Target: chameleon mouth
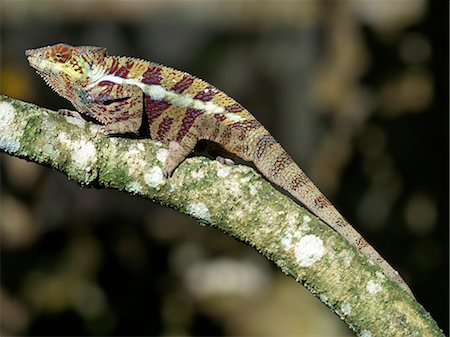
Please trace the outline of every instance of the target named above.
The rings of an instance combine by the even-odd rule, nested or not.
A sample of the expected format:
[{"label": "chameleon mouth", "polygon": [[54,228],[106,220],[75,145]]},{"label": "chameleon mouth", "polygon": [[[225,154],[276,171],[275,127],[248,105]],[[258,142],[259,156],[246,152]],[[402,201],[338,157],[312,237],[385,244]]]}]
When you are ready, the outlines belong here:
[{"label": "chameleon mouth", "polygon": [[48,74],[52,71],[50,71],[52,64],[51,62],[47,61],[35,56],[28,56],[28,58],[27,59],[31,67],[42,73],[46,73]]},{"label": "chameleon mouth", "polygon": [[42,48],[34,49],[26,50],[25,54],[29,63],[31,67],[35,69],[37,74],[39,75],[50,88],[59,93],[57,89],[58,85],[59,85],[56,79],[52,78],[60,72],[61,69],[55,68],[55,64],[42,58],[39,53]]}]

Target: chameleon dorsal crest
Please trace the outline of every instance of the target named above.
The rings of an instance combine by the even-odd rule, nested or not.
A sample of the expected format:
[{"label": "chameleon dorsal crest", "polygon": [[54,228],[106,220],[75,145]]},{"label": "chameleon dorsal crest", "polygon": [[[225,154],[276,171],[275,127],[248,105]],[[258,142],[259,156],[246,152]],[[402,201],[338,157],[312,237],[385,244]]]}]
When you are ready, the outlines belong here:
[{"label": "chameleon dorsal crest", "polygon": [[101,59],[108,56],[108,52],[106,48],[91,46],[78,46],[80,47],[75,47],[75,51],[80,55],[86,55],[87,57],[96,58],[100,60]]}]

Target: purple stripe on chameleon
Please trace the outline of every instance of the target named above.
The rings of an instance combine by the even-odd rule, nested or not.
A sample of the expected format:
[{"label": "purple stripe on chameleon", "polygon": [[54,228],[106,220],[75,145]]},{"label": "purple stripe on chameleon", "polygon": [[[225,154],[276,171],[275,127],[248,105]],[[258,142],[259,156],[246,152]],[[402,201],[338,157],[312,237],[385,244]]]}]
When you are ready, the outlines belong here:
[{"label": "purple stripe on chameleon", "polygon": [[195,99],[206,102],[211,100],[214,96],[216,94],[220,91],[219,90],[213,86],[209,86],[203,90],[199,92],[198,92],[194,98]]},{"label": "purple stripe on chameleon", "polygon": [[157,66],[151,65],[150,64],[148,68],[142,76],[142,82],[145,84],[156,85],[160,84],[160,82],[162,78],[161,72],[161,68]]},{"label": "purple stripe on chameleon", "polygon": [[193,125],[195,121],[200,115],[204,114],[203,110],[194,109],[189,107],[186,111],[185,115],[181,123],[180,129],[177,135],[176,140],[178,142],[180,142],[189,131]]},{"label": "purple stripe on chameleon", "polygon": [[145,111],[147,115],[149,125],[152,125],[153,121],[160,116],[163,112],[165,110],[171,106],[171,104],[165,101],[159,100],[155,100],[151,99],[149,95],[145,94],[144,97],[144,105]]},{"label": "purple stripe on chameleon", "polygon": [[164,139],[164,137],[170,129],[173,123],[174,119],[170,117],[165,117],[161,123],[160,122],[159,127],[157,133],[157,140],[163,141]]},{"label": "purple stripe on chameleon", "polygon": [[225,107],[225,110],[231,113],[236,113],[241,111],[244,110],[243,105],[242,107],[239,103],[235,103],[230,105],[229,105]]},{"label": "purple stripe on chameleon", "polygon": [[266,134],[261,136],[260,137],[255,147],[254,156],[257,160],[258,159],[262,157],[265,151],[273,145],[277,143],[275,139],[270,135]]},{"label": "purple stripe on chameleon", "polygon": [[133,62],[128,62],[128,60],[125,64],[114,72],[113,75],[118,76],[122,78],[126,78],[129,72],[133,65]]},{"label": "purple stripe on chameleon", "polygon": [[191,86],[194,80],[194,77],[187,74],[183,77],[183,78],[172,86],[172,90],[176,93],[180,94],[184,92],[185,90]]},{"label": "purple stripe on chameleon", "polygon": [[117,59],[114,58],[112,62],[112,64],[109,68],[109,74],[115,74],[116,70],[117,72],[118,67],[118,63]]}]

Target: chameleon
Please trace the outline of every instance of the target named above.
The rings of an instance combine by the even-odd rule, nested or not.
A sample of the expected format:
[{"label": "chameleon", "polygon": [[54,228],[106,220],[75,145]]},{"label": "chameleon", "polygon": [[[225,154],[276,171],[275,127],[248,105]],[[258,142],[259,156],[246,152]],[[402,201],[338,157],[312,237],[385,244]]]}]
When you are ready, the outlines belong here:
[{"label": "chameleon", "polygon": [[184,159],[192,152],[198,141],[205,140],[218,144],[227,152],[253,164],[267,180],[282,188],[343,237],[360,252],[373,262],[378,264],[387,275],[412,295],[411,290],[402,278],[350,224],[329,201],[283,148],[247,109],[216,87],[188,73],[152,62],[130,57],[108,55],[107,49],[93,46],[72,46],[60,43],[52,46],[26,50],[25,54],[29,63],[52,89],[72,103],[76,111],[61,109],[62,114],[72,113],[81,119],[83,115],[98,122],[101,131],[108,135],[139,133],[142,125],[146,125],[148,137],[168,145],[168,155],[163,166],[164,177],[169,177]]}]

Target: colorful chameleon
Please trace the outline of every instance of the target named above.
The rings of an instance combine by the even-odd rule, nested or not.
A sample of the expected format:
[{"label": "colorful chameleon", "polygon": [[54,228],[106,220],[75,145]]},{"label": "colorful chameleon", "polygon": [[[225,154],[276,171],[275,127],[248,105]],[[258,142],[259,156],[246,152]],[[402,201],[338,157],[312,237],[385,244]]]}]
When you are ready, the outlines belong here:
[{"label": "colorful chameleon", "polygon": [[[26,51],[26,55],[30,64],[53,90],[71,102],[78,112],[95,119],[102,124],[102,130],[109,134],[138,133],[142,125],[143,117],[147,119],[150,137],[169,145],[168,156],[163,169],[165,176],[169,176],[194,148],[199,140],[207,140],[218,144],[230,153],[254,164],[257,168],[268,180],[284,189],[322,220],[335,230],[366,256],[381,267],[387,275],[395,280],[410,293],[410,289],[395,270],[379,255],[345,219],[310,180],[289,155],[259,122],[241,105],[220,90],[204,81],[184,72],[143,60],[127,57],[109,56],[104,48],[84,46],[74,47],[64,44],[55,45]],[[76,111],[71,113],[81,117]]]}]

